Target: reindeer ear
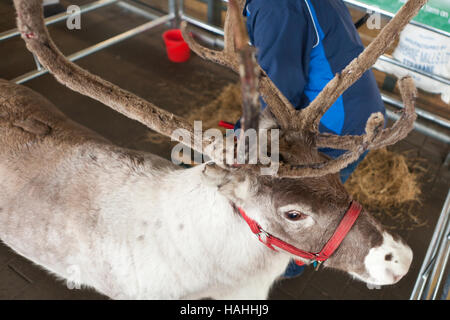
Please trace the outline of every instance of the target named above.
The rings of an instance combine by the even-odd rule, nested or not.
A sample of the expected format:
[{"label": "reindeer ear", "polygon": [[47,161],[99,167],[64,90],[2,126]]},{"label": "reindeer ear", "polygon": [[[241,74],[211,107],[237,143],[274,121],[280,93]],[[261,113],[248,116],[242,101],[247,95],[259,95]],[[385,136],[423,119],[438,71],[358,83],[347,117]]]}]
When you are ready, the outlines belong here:
[{"label": "reindeer ear", "polygon": [[212,162],[208,162],[205,166],[202,173],[203,180],[206,184],[217,187],[220,193],[238,205],[242,204],[247,199],[256,193],[257,189],[256,179],[254,176],[243,170],[230,171],[222,168]]}]

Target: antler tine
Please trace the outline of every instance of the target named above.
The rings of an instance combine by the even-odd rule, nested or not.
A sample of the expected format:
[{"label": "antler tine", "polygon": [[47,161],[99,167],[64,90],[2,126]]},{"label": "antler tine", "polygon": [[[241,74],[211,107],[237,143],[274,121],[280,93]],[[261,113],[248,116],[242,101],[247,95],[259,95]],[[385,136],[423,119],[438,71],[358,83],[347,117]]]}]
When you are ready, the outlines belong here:
[{"label": "antler tine", "polygon": [[198,55],[202,58],[224,66],[229,68],[236,72],[240,71],[239,70],[237,58],[235,55],[235,46],[234,41],[233,34],[236,16],[232,14],[230,10],[227,10],[224,26],[224,47],[223,51],[212,50],[201,45],[194,39],[188,29],[188,25],[186,21],[182,21],[180,26],[184,40],[187,42],[191,50],[192,50]]},{"label": "antler tine", "polygon": [[296,111],[290,102],[281,92],[278,88],[272,81],[263,69],[259,66],[261,75],[260,84],[260,92],[262,97],[266,103],[271,112],[277,121],[278,125],[284,130],[288,130],[294,127],[292,120],[296,114]]},{"label": "antler tine", "polygon": [[366,134],[362,138],[362,143],[354,149],[356,150],[348,151],[336,159],[325,161],[320,163],[306,164],[298,164],[280,163],[278,171],[278,176],[281,177],[300,178],[313,177],[318,177],[338,172],[342,169],[346,167],[351,163],[357,160],[364,152],[368,150],[370,146],[378,136],[384,122],[384,117],[379,113],[371,115],[366,125]]},{"label": "antler tine", "polygon": [[[239,63],[236,50],[235,41],[233,34],[236,31],[235,26],[245,26],[241,14],[245,0],[239,0],[237,5],[234,0],[229,1],[229,10],[227,10],[224,28],[224,51],[212,50],[201,45],[195,41],[188,30],[186,21],[182,21],[181,28],[183,37],[193,51],[202,58],[224,66],[229,68],[239,74]],[[267,104],[270,110],[277,120],[280,127],[288,129],[290,126],[291,120],[295,113],[295,109],[274,84],[266,74],[262,68],[257,64],[258,72],[260,78],[258,90]],[[231,13],[233,9],[236,13]],[[245,34],[247,34],[246,30],[244,29]],[[248,42],[248,36],[246,38]]]},{"label": "antler tine", "polygon": [[378,149],[395,143],[400,140],[404,139],[414,127],[414,121],[416,120],[417,116],[415,112],[415,102],[418,94],[412,78],[410,77],[405,77],[400,80],[399,84],[401,96],[404,104],[404,109],[401,116],[391,127],[384,130],[382,132],[375,140],[370,147],[370,149]]},{"label": "antler tine", "polygon": [[336,75],[326,86],[316,98],[312,101],[308,107],[300,111],[294,119],[294,126],[299,130],[307,130],[317,134],[320,120],[325,113],[343,92],[347,89],[367,71],[388,48],[393,41],[398,37],[401,31],[418,12],[423,5],[428,1],[426,0],[409,0],[397,13],[363,52],[348,65],[341,73]]},{"label": "antler tine", "polygon": [[[202,145],[198,146],[194,141],[194,131],[192,125],[184,119],[164,110],[145,100],[97,76],[92,74],[66,59],[53,42],[44,23],[41,0],[13,0],[18,15],[17,22],[19,29],[28,49],[36,55],[43,66],[62,84],[75,91],[99,101],[124,115],[141,123],[165,136],[171,137],[174,131],[178,129],[183,129],[190,133],[191,141],[183,141],[181,137],[172,137],[194,149],[201,153],[213,142],[204,139]],[[208,155],[215,161],[214,153]],[[218,159],[217,163],[221,163],[221,159]]]},{"label": "antler tine", "polygon": [[[389,145],[391,145],[406,137],[409,132],[413,129],[414,122],[417,117],[414,106],[417,93],[413,80],[409,77],[404,77],[399,82],[400,91],[404,105],[404,109],[400,118],[389,128],[384,129],[382,133],[377,138],[370,147],[370,149],[377,149]],[[316,144],[317,148],[331,148],[345,150],[354,150],[363,142],[363,136],[340,136],[326,133],[317,135]]]}]

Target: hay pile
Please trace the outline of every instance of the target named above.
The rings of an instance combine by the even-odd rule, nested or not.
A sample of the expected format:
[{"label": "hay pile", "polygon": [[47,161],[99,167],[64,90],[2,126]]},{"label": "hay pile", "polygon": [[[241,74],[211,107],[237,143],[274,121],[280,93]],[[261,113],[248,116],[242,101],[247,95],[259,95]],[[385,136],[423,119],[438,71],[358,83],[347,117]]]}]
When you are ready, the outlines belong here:
[{"label": "hay pile", "polygon": [[[421,226],[425,223],[418,215],[417,205],[420,204],[420,197],[421,193],[419,179],[424,170],[418,163],[416,159],[409,159],[405,155],[396,153],[385,149],[371,151],[349,178],[345,185],[350,194],[381,220],[386,225],[390,225],[390,229],[411,229]],[[218,128],[218,122],[222,120],[235,123],[241,115],[241,93],[239,84],[228,84],[220,93],[216,100],[200,108],[190,111],[182,116],[192,123],[196,120],[202,120],[204,130],[211,128]],[[170,139],[152,132],[148,138],[155,143],[167,143]]]},{"label": "hay pile", "polygon": [[410,172],[405,156],[389,151],[385,148],[377,150],[371,151],[366,158],[362,161],[346,183],[346,187],[348,191],[367,206],[372,208],[376,208],[380,206],[387,207],[397,206],[409,201],[413,201],[417,200],[421,190],[418,186],[417,176]]},{"label": "hay pile", "polygon": [[425,170],[420,164],[419,159],[410,159],[403,154],[395,153],[384,148],[377,150],[371,151],[352,174],[345,185],[350,194],[376,216],[391,229],[412,229],[422,226],[426,223],[419,215],[417,208],[420,203],[421,188],[420,187],[420,178]]}]

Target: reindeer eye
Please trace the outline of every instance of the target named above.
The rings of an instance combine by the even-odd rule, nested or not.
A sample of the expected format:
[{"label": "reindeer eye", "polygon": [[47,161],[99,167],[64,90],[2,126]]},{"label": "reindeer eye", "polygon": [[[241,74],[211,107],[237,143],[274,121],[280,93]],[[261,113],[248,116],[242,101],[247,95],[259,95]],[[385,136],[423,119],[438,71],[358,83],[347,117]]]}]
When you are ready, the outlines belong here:
[{"label": "reindeer eye", "polygon": [[292,210],[285,213],[285,217],[290,220],[293,221],[303,220],[303,219],[307,218],[307,215],[295,210]]}]

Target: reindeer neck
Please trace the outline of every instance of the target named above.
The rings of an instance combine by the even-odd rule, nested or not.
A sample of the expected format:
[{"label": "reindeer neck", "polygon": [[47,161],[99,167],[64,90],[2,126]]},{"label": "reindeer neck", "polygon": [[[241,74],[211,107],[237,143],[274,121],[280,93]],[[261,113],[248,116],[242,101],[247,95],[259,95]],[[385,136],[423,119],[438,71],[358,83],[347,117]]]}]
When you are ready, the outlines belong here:
[{"label": "reindeer neck", "polygon": [[[198,282],[206,284],[217,280],[218,272],[225,283],[238,282],[245,278],[251,277],[260,270],[272,270],[274,274],[281,273],[288,260],[285,256],[276,253],[262,245],[251,232],[243,219],[235,212],[228,199],[219,193],[215,187],[204,184],[201,176],[202,166],[189,169],[170,171],[156,182],[152,181],[133,183],[135,189],[127,193],[131,195],[129,203],[134,206],[133,228],[129,230],[129,240],[137,244],[132,246],[136,267],[147,272],[140,273],[145,283],[145,274],[160,271],[151,269],[158,265],[148,263],[149,259],[155,259],[155,253],[163,264],[171,265],[170,270],[179,270],[177,281],[181,282],[185,279],[198,277]],[[228,271],[234,267],[242,269],[244,265],[246,270],[241,270],[242,274],[230,275]],[[154,188],[156,194],[145,196],[141,188]],[[202,265],[190,266],[191,261],[203,261]]]}]

